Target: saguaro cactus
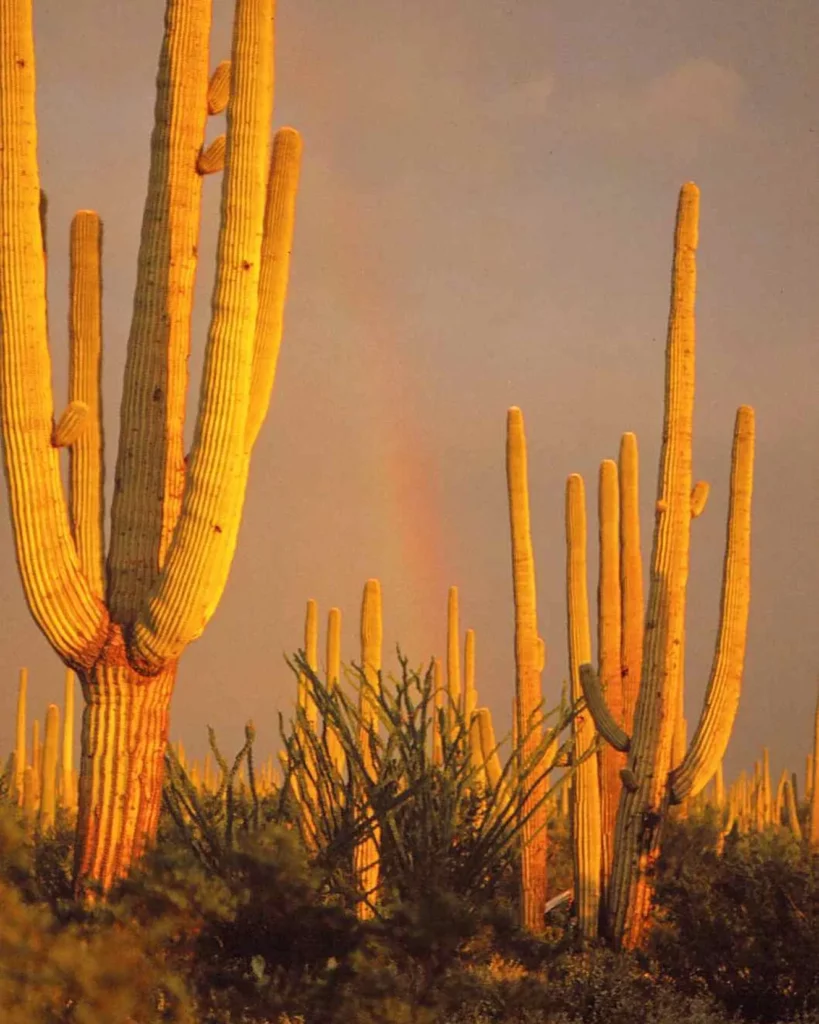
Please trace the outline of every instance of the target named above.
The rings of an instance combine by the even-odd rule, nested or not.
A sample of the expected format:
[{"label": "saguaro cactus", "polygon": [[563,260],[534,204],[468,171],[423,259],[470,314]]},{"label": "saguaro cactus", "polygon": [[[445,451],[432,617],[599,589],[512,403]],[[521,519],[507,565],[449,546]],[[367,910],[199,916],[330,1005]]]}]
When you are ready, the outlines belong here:
[{"label": "saguaro cactus", "polygon": [[[522,412],[518,407],[508,409],[506,463],[511,536],[514,608],[515,612],[515,657],[516,675],[515,726],[522,745],[521,754],[524,761],[536,755],[542,741],[542,710],[541,673],[544,667],[545,649],[541,645],[537,624],[535,572],[530,526],[526,440]],[[547,809],[543,800],[548,784],[545,779],[532,792],[522,806],[524,822],[521,832],[520,884],[522,925],[530,930],[541,931],[544,923],[547,887]]]},{"label": "saguaro cactus", "polygon": [[648,923],[653,892],[652,869],[657,856],[667,807],[699,792],[711,778],[724,753],[737,709],[743,667],[750,591],[750,520],[754,441],[754,413],[748,406],[738,409],[734,429],[728,521],[717,644],[701,717],[682,764],[672,764],[672,737],[678,715],[691,518],[698,502],[692,501],[691,472],[694,387],[694,312],[699,191],[691,182],[681,189],[677,218],[671,304],[666,354],[665,410],[648,605],[644,635],[641,682],[631,736],[615,722],[606,708],[599,681],[590,665],[581,666],[583,688],[600,733],[618,749],[629,753],[617,815],[613,868],[608,895],[609,927],[616,946],[634,947],[642,944]]},{"label": "saguaro cactus", "polygon": [[[571,833],[575,883],[574,900],[579,939],[583,942],[597,938],[600,908],[602,854],[600,781],[597,757],[588,756],[596,740],[594,720],[588,712],[583,711],[572,719],[574,771],[572,779]],[[571,474],[566,483],[567,610],[569,663],[572,701],[578,703],[582,696],[579,668],[591,659],[591,642],[587,585],[587,568],[586,553],[587,533],[584,482],[579,474]]]},{"label": "saguaro cactus", "polygon": [[[76,871],[79,889],[90,879],[108,888],[156,833],[169,708],[178,660],[187,645],[202,633],[224,590],[237,538],[252,447],[268,406],[281,334],[301,144],[292,128],[277,132],[271,156],[269,135],[273,98],[273,0],[236,0],[216,277],[193,446],[185,457],[183,439],[191,319],[203,181],[198,165],[208,115],[224,92],[224,68],[209,95],[208,73],[211,0],[168,0],[159,68],[148,187],[140,247],[132,323],[128,340],[107,569],[102,569],[102,432],[99,411],[99,220],[90,211],[79,214],[72,229],[71,372],[69,415],[54,425],[46,315],[45,260],[39,213],[40,187],[36,148],[35,85],[31,0],[0,0],[0,332],[0,411],[11,516],[23,589],[34,619],[63,661],[78,673],[84,696]],[[58,444],[72,444],[69,507],[62,492]],[[59,426],[79,420],[72,438]]]}]

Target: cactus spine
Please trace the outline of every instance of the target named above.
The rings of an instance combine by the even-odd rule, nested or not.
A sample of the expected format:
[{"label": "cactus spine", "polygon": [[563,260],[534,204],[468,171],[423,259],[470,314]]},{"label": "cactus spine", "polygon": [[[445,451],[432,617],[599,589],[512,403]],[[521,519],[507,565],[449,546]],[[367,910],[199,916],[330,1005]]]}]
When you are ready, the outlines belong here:
[{"label": "cactus spine", "polygon": [[[535,572],[530,523],[526,442],[523,417],[518,407],[508,409],[506,461],[512,556],[512,569],[515,622],[515,724],[524,762],[535,756],[542,741],[541,683],[544,655],[541,651],[537,622]],[[547,889],[547,855],[546,808],[543,798],[548,784],[545,778],[522,803],[522,815],[529,815],[521,830],[520,887],[521,924],[536,933],[543,929]]]},{"label": "cactus spine", "polygon": [[[185,458],[183,434],[202,182],[197,166],[209,109],[217,109],[227,93],[224,70],[209,94],[208,71],[211,0],[167,0],[149,175],[131,330],[128,339],[105,592],[102,587],[101,418],[99,407],[99,220],[90,211],[79,214],[72,225],[71,376],[68,410],[55,429],[47,332],[44,238],[36,144],[35,87],[31,0],[0,0],[0,94],[5,99],[0,131],[0,413],[13,532],[24,594],[35,621],[66,665],[78,672],[84,700],[75,875],[80,892],[89,879],[109,888],[156,833],[170,702],[179,656],[203,631],[223,593],[236,543],[252,446],[268,405],[279,346],[301,143],[290,128],[277,133],[268,176],[273,89],[273,0],[236,0],[216,278],[193,447]],[[59,442],[71,443],[71,493],[66,504],[60,479]]]}]

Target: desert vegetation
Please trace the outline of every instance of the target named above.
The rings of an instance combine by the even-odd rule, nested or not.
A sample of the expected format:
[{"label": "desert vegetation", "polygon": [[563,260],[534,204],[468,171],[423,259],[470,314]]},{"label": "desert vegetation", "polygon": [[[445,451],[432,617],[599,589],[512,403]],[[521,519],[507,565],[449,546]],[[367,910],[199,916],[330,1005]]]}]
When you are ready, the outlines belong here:
[{"label": "desert vegetation", "polygon": [[[308,600],[303,641],[292,643],[293,702],[280,715],[278,738],[248,722],[243,748],[228,757],[212,729],[207,757],[195,761],[169,739],[169,716],[178,660],[211,619],[227,581],[237,540],[253,447],[267,411],[282,334],[302,144],[292,127],[268,136],[273,107],[273,0],[236,0],[231,55],[209,72],[209,0],[168,0],[132,323],[128,343],[106,554],[100,381],[102,224],[94,211],[78,211],[70,235],[70,382],[65,410],[53,415],[45,290],[47,209],[37,161],[31,0],[0,0],[0,412],[9,500],[20,577],[30,613],[66,667],[64,699],[32,719],[25,668],[19,675],[15,742],[0,780],[0,1007],[7,1022],[430,1022],[809,1021],[819,1019],[819,714],[803,777],[788,769],[774,785],[767,750],[749,772],[727,781],[722,769],[741,694],[748,623],[755,421],[750,405],[737,409],[727,473],[730,481],[719,617],[710,677],[690,741],[683,709],[687,587],[693,522],[706,508],[709,486],[692,475],[699,189],[689,181],[680,189],[674,230],[661,449],[649,553],[643,551],[638,438],[624,432],[617,459],[599,465],[596,631],[588,598],[586,485],[579,473],[565,480],[565,616],[569,675],[558,703],[542,687],[554,626],[539,623],[529,492],[530,468],[523,411],[510,407],[505,425],[511,597],[507,624],[515,657],[511,734],[505,737],[479,696],[475,630],[461,628],[457,586],[447,593],[446,650],[428,664],[413,664],[401,650],[387,668],[380,580],[363,585],[357,652],[341,650],[341,608],[328,610],[324,656],[319,655],[319,608]],[[192,448],[184,453],[185,398],[203,176],[222,173],[222,205],[212,312]],[[205,146],[206,118],[224,111],[227,133]],[[75,758],[74,699],[82,695],[82,738]]]}]

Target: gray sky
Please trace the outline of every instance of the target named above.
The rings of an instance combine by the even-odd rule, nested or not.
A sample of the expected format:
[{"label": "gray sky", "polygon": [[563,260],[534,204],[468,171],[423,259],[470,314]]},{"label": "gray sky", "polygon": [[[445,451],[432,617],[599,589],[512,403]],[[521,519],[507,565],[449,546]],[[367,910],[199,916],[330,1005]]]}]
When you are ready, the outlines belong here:
[{"label": "gray sky", "polygon": [[[367,576],[382,580],[388,666],[396,640],[415,663],[443,650],[447,586],[460,586],[463,628],[477,629],[478,692],[505,731],[513,688],[511,577],[504,462],[506,408],[521,405],[526,420],[541,632],[547,642],[546,694],[554,704],[566,673],[564,483],[573,470],[585,475],[593,542],[598,460],[615,456],[622,431],[635,430],[641,444],[644,556],[648,560],[662,408],[663,359],[674,213],[679,185],[692,178],[702,188],[695,474],[713,484],[708,509],[694,525],[687,662],[687,714],[694,729],[716,633],[732,424],[739,403],[758,409],[750,636],[743,693],[727,765],[732,774],[770,745],[775,766],[802,770],[810,741],[819,654],[815,596],[819,580],[819,477],[816,467],[819,295],[819,6],[810,0],[752,0],[578,3],[564,0],[378,0],[278,0],[276,121],[302,130],[305,153],[284,344],[270,416],[257,445],[239,547],[226,594],[205,635],[185,655],[173,704],[171,735],[201,754],[210,722],[227,750],[237,748],[245,719],[257,722],[260,755],[277,748],[277,711],[290,706],[295,686],[281,656],[300,647],[306,598],[343,609],[344,659],[356,658],[359,600]],[[96,208],[104,220],[105,403],[109,454],[114,455],[125,341],[130,317],[164,2],[37,1],[35,14],[41,173],[49,198],[49,296],[57,406],[65,401],[68,225],[76,208]],[[14,566],[6,516],[0,521],[2,635],[6,682],[0,693],[0,749],[10,750],[18,665],[30,667],[31,715],[62,696],[62,668],[29,619]],[[192,367],[197,372],[207,323],[219,185],[211,178],[207,191]],[[212,65],[228,55],[230,1],[215,0]],[[590,551],[590,595],[596,591],[596,556]]]}]

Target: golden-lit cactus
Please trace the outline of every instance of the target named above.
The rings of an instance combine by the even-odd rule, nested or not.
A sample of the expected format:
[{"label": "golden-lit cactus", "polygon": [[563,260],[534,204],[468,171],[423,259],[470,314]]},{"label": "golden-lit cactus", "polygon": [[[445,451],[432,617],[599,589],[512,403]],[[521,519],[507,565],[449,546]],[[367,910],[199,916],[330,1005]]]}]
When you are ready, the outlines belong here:
[{"label": "golden-lit cactus", "polygon": [[458,736],[460,727],[459,721],[462,709],[462,687],[460,658],[459,613],[458,588],[452,585],[448,590],[447,611],[446,656],[446,675],[448,699],[447,712],[449,743],[454,744]]},{"label": "golden-lit cactus", "polygon": [[[328,613],[326,644],[326,659],[327,683],[330,693],[334,693],[339,687],[341,668],[341,612],[339,608],[333,606]],[[342,744],[336,728],[330,723],[326,723],[326,740],[329,757],[335,771],[340,777],[344,775],[346,760]]]},{"label": "golden-lit cactus", "polygon": [[[620,571],[620,509],[618,471],[617,462],[605,459],[600,465],[598,481],[598,635],[598,656],[599,676],[610,713],[621,727],[624,721],[624,708],[622,659],[622,605]],[[620,772],[625,765],[625,756],[609,744],[603,744],[599,752],[601,855],[601,887],[604,891],[612,865],[615,821],[620,792]],[[579,675],[576,682],[580,689]]]},{"label": "golden-lit cactus", "polygon": [[639,508],[639,456],[636,434],[629,432],[622,435],[618,460],[620,543],[621,639],[621,657],[623,720],[617,723],[628,732],[632,730],[642,668],[644,615],[643,584],[643,570],[641,548]]},{"label": "golden-lit cactus", "polygon": [[75,683],[74,672],[70,669],[66,669],[64,689],[63,731],[60,781],[61,797],[62,806],[72,812],[76,807],[76,794],[73,784],[74,765],[73,752],[74,730],[74,699]]},{"label": "golden-lit cactus", "polygon": [[447,717],[446,704],[446,696],[443,685],[442,678],[443,673],[441,659],[436,657],[433,661],[433,711],[432,734],[432,763],[439,767],[443,765],[443,743],[444,725]]},{"label": "golden-lit cactus", "polygon": [[28,672],[26,668],[21,668],[19,674],[17,707],[16,713],[15,752],[15,782],[17,802],[20,807],[23,803],[23,784],[26,765],[26,735],[27,723],[26,719]]},{"label": "golden-lit cactus", "polygon": [[[718,637],[703,709],[694,735],[681,764],[672,765],[672,741],[679,715],[692,506],[692,444],[695,340],[694,319],[699,192],[691,182],[681,189],[677,215],[670,315],[666,351],[664,428],[657,496],[649,597],[644,634],[641,680],[632,730],[613,734],[610,721],[596,715],[599,732],[629,754],[617,816],[614,860],[608,895],[608,927],[615,946],[641,946],[647,932],[653,897],[653,871],[668,806],[699,793],[714,773],[724,753],[735,718],[743,669],[750,590],[750,521],[754,443],[754,413],[749,407],[741,407],[736,415],[732,453],[730,491]],[[589,664],[581,674],[592,714],[604,703],[598,679]]]},{"label": "golden-lit cactus", "polygon": [[813,849],[819,850],[819,696],[818,696],[815,710],[814,721],[813,751],[809,764],[809,778],[808,782],[809,798],[808,842]]},{"label": "golden-lit cactus", "polygon": [[[85,211],[72,223],[69,411],[55,427],[50,372],[40,185],[36,149],[35,74],[31,0],[0,0],[0,94],[5,104],[0,129],[0,422],[4,434],[9,503],[20,574],[26,599],[36,623],[65,663],[79,673],[84,701],[75,874],[80,891],[90,879],[107,889],[155,835],[160,805],[169,705],[180,654],[206,627],[224,590],[237,539],[252,447],[269,402],[280,341],[300,154],[300,138],[291,128],[278,131],[270,154],[269,130],[273,100],[273,0],[236,0],[230,65],[208,78],[211,0],[167,0],[148,184],[126,361],[106,572],[102,574],[102,436],[99,403],[99,220]],[[192,450],[186,457],[183,446],[192,309],[197,261],[203,179],[197,166],[209,113],[219,111],[227,98],[227,129],[216,278]],[[71,497],[66,507],[55,440],[71,441]]]},{"label": "golden-lit cactus", "polygon": [[[600,907],[602,853],[600,783],[597,757],[590,756],[596,739],[594,721],[591,714],[584,710],[572,718],[573,764],[571,815],[571,833],[574,870],[574,903],[579,938],[583,942],[595,939],[598,934]],[[582,697],[580,666],[589,663],[591,656],[591,640],[587,582],[587,532],[584,483],[581,476],[573,474],[567,479],[565,516],[567,553],[566,573],[569,667],[572,702],[578,704]],[[619,665],[619,642],[617,652]]]},{"label": "golden-lit cactus", "polygon": [[[522,411],[513,406],[507,414],[506,464],[511,540],[513,593],[515,622],[514,641],[516,676],[514,725],[524,761],[533,757],[540,747],[542,738],[542,699],[541,676],[545,654],[541,651],[537,620],[535,571],[530,524],[526,439]],[[543,929],[547,889],[547,811],[543,798],[548,785],[545,779],[522,802],[521,813],[526,819],[521,830],[520,881],[521,924],[536,933]]]},{"label": "golden-lit cactus", "polygon": [[[380,689],[383,631],[381,593],[380,584],[377,579],[369,579],[365,585],[362,603],[360,626],[362,683],[360,693],[359,715],[361,724],[361,731],[359,739],[362,761],[368,776],[373,777],[374,771],[370,743],[370,731],[378,729],[377,702]],[[379,880],[379,853],[380,837],[378,829],[374,824],[371,834],[364,837],[356,847],[354,855],[357,878],[364,896],[355,906],[359,919],[367,919],[373,915],[373,903],[376,899]]]},{"label": "golden-lit cactus", "polygon": [[471,728],[472,718],[476,711],[478,700],[476,685],[476,669],[475,658],[476,638],[474,629],[468,628],[465,633],[464,642],[464,666],[463,679],[464,685],[463,708],[464,719],[467,728]]}]

